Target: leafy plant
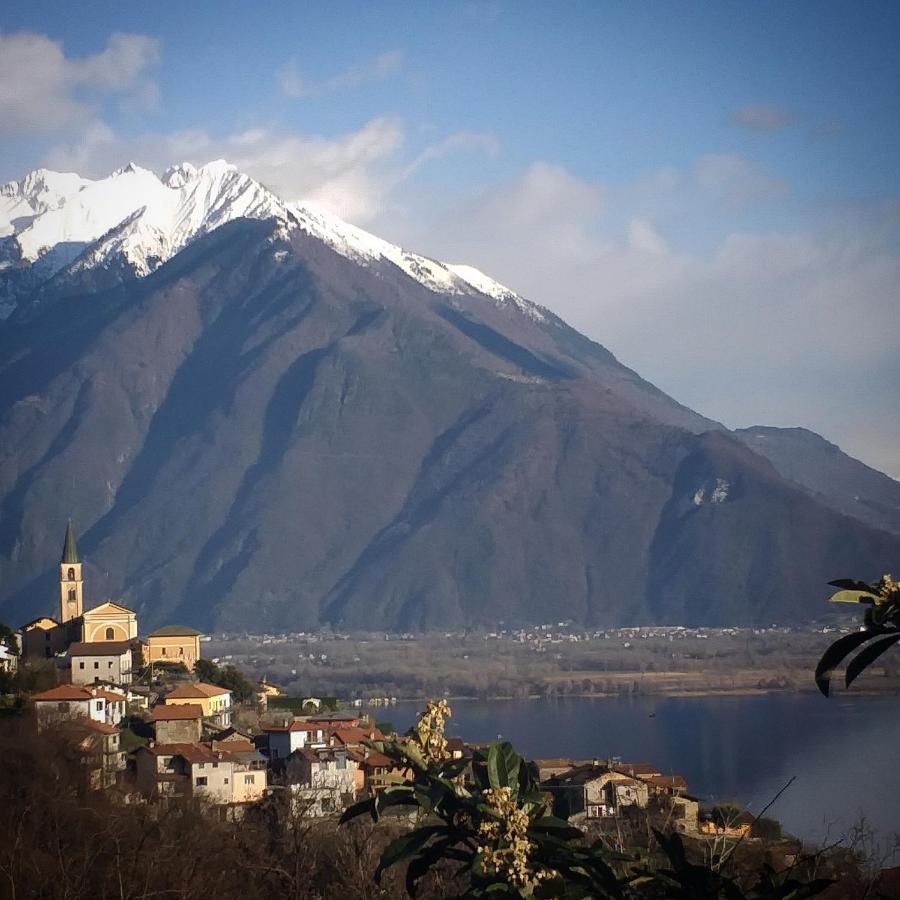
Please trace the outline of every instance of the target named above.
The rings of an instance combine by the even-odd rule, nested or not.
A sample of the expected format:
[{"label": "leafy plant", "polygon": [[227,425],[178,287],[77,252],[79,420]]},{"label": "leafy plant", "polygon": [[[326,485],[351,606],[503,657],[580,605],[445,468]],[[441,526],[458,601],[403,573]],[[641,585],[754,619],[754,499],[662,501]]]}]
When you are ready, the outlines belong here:
[{"label": "leafy plant", "polygon": [[392,842],[383,853],[375,876],[378,880],[386,869],[406,861],[406,883],[409,893],[414,895],[421,880],[437,863],[449,861],[458,865],[458,873],[468,881],[467,897],[494,895],[517,897],[622,898],[622,884],[610,864],[619,858],[607,853],[600,843],[585,845],[582,831],[549,814],[549,805],[540,792],[531,768],[509,743],[493,744],[486,752],[474,751],[471,783],[465,784],[464,775],[470,763],[468,759],[450,759],[443,733],[443,722],[451,713],[445,701],[429,703],[410,736],[394,741],[370,741],[370,747],[391,759],[396,769],[407,772],[406,782],[384,790],[348,809],[341,818],[342,824],[367,813],[375,822],[391,809],[417,813],[421,824]]},{"label": "leafy plant", "polygon": [[866,606],[862,630],[838,638],[824,653],[815,671],[815,682],[825,697],[829,696],[831,679],[835,669],[851,652],[868,644],[846,667],[845,682],[847,688],[868,667],[893,645],[900,641],[900,583],[887,574],[871,585],[860,581],[843,579],[828,583],[841,589],[830,598],[831,602],[862,604]]}]

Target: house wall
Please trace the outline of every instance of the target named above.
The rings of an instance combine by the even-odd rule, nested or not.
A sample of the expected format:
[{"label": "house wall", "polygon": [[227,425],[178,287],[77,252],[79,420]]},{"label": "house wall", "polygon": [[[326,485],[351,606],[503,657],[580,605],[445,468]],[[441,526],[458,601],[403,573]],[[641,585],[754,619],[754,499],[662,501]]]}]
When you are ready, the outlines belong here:
[{"label": "house wall", "polygon": [[132,681],[131,670],[132,666],[131,651],[127,650],[122,654],[117,656],[97,655],[75,657],[71,659],[71,679],[73,684],[83,685],[91,684],[97,679],[110,682],[114,684],[128,684]]},{"label": "house wall", "polygon": [[137,638],[137,616],[131,611],[112,603],[104,603],[83,613],[83,640],[89,642],[132,640]]},{"label": "house wall", "polygon": [[155,722],[156,740],[160,744],[183,743],[194,743],[200,741],[202,728],[200,719],[190,719],[188,720],[177,720],[159,721]]},{"label": "house wall", "polygon": [[233,774],[233,785],[232,798],[233,802],[255,802],[264,796],[267,785],[267,774],[265,769],[248,770],[242,769],[235,764]]},{"label": "house wall", "polygon": [[230,712],[232,705],[230,691],[224,690],[223,694],[212,697],[180,698],[166,697],[165,705],[175,706],[180,705],[198,705],[202,708],[204,717],[216,716],[221,720],[224,716],[229,719],[225,727],[230,723]]},{"label": "house wall", "polygon": [[193,636],[152,636],[147,639],[147,662],[182,662],[191,672],[200,656],[200,646],[199,635]]},{"label": "house wall", "polygon": [[217,762],[195,763],[191,764],[191,782],[194,794],[198,796],[203,796],[217,803],[228,803],[232,801],[233,791],[233,763],[224,761]]}]

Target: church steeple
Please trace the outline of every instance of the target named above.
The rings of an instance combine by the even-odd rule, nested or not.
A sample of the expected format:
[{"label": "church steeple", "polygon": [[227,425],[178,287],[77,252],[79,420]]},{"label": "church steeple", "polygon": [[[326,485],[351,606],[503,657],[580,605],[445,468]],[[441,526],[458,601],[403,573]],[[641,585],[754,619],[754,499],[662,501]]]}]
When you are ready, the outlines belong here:
[{"label": "church steeple", "polygon": [[69,519],[67,526],[61,560],[61,563],[81,563],[77,548],[75,535],[71,519]]},{"label": "church steeple", "polygon": [[83,616],[83,590],[82,565],[77,547],[74,529],[70,519],[67,526],[62,556],[60,563],[60,623]]}]

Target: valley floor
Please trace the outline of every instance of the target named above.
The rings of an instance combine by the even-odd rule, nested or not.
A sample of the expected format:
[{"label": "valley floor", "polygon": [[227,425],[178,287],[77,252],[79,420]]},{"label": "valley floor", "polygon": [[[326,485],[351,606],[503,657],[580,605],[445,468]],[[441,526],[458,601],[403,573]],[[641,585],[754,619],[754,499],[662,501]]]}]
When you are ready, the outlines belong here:
[{"label": "valley floor", "polygon": [[[205,645],[203,655],[236,665],[253,677],[264,677],[292,696],[335,696],[345,700],[382,698],[415,699],[431,696],[498,698],[639,694],[692,697],[707,694],[747,694],[777,690],[814,691],[813,671],[823,651],[853,625],[828,627],[752,629],[695,629],[664,627],[583,631],[562,627],[491,633],[403,635],[353,634],[217,635]],[[900,652],[858,679],[853,692],[900,693]]]}]

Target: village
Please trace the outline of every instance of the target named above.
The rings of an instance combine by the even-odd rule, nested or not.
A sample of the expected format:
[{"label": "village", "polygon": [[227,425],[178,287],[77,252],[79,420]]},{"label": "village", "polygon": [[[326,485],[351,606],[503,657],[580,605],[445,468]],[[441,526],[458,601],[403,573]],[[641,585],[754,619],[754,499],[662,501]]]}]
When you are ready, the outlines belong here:
[{"label": "village", "polygon": [[[202,673],[222,674],[215,662],[201,657],[202,633],[188,626],[168,625],[140,638],[136,613],[110,600],[85,610],[83,568],[72,523],[68,524],[59,565],[59,614],[30,621],[0,644],[0,668],[7,676],[39,665],[59,683],[17,699],[37,735],[63,741],[76,750],[87,789],[113,793],[127,803],[167,804],[177,798],[200,798],[214,814],[236,820],[274,794],[287,794],[294,811],[311,818],[335,817],[354,802],[404,782],[407,774],[377,749],[379,742],[397,735],[385,734],[358,698],[343,709],[312,696],[284,706],[281,688],[263,678],[251,685],[237,673],[241,690],[201,680]],[[613,824],[620,835],[623,823],[637,815],[696,839],[752,838],[753,817],[736,809],[703,810],[682,776],[664,773],[654,764],[613,759],[535,759],[534,772],[555,814],[581,826]],[[453,759],[469,761],[460,780],[470,782],[473,751],[484,746],[453,736],[446,745]]]}]

